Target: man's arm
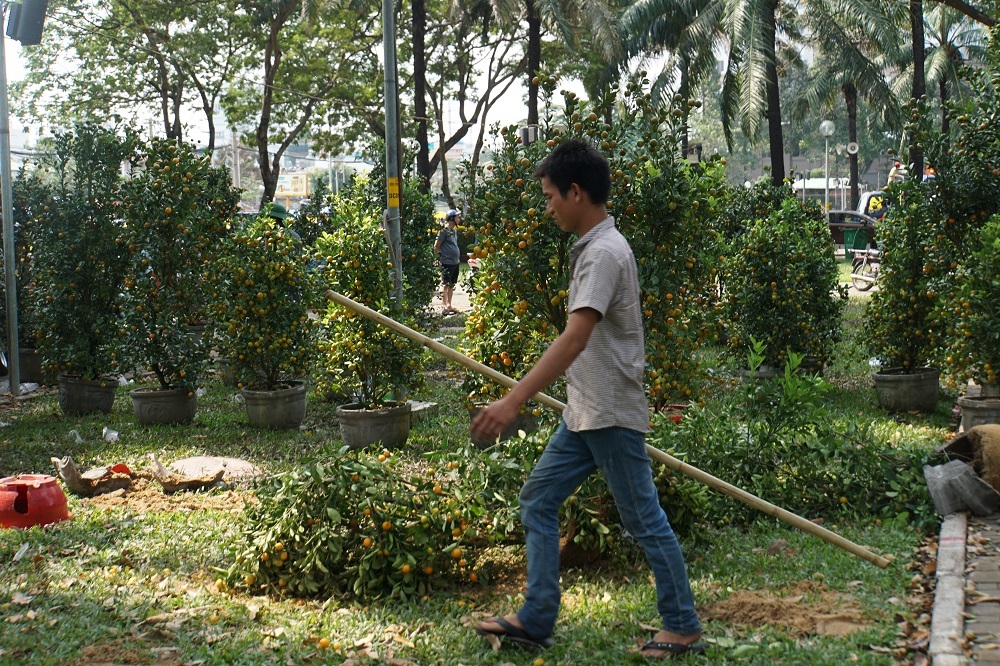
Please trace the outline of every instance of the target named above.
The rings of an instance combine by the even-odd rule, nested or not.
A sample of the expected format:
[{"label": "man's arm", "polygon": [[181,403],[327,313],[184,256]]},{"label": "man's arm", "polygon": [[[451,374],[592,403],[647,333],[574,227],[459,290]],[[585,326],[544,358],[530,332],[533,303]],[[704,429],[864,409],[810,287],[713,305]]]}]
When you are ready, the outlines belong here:
[{"label": "man's arm", "polygon": [[600,319],[600,312],[591,308],[582,308],[571,313],[566,328],[548,348],[533,368],[501,399],[490,404],[479,413],[471,424],[471,430],[476,439],[494,439],[517,418],[520,406],[563,374],[585,348],[594,327]]}]

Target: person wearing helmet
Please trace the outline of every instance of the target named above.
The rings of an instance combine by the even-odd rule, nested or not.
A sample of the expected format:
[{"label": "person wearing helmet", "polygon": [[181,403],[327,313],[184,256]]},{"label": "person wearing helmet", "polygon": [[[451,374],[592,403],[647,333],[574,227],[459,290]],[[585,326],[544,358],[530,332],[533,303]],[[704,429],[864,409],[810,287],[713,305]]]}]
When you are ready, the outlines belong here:
[{"label": "person wearing helmet", "polygon": [[457,238],[457,225],[461,217],[460,211],[453,209],[446,214],[446,226],[439,231],[434,246],[439,255],[439,261],[441,266],[443,314],[458,314],[457,310],[452,307],[452,301],[455,285],[458,279],[460,256]]}]

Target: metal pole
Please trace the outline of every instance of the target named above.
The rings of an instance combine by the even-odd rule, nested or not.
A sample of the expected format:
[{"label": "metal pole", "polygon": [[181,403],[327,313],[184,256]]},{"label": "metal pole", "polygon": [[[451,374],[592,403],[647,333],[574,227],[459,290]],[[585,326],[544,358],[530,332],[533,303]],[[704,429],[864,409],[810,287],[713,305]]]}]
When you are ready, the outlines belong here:
[{"label": "metal pole", "polygon": [[329,188],[330,192],[334,192],[334,170],[333,166],[332,153],[328,153],[328,166]]},{"label": "metal pole", "polygon": [[828,213],[829,209],[829,140],[828,136],[825,140],[825,174],[825,209]]},{"label": "metal pole", "polygon": [[[5,52],[5,37],[0,34],[0,168],[3,172],[0,176],[0,195],[2,202],[4,275],[6,298],[8,338],[8,352],[7,357],[10,392],[15,397],[20,395],[20,387],[17,302],[17,293],[15,267],[14,229],[12,207],[12,186],[9,117]],[[2,27],[7,13],[7,3],[0,10],[0,27]]]},{"label": "metal pole", "polygon": [[393,268],[395,310],[402,309],[402,284],[400,210],[398,103],[394,5],[393,0],[382,0],[384,65],[384,87],[387,209],[385,217],[386,229]]},{"label": "metal pole", "polygon": [[239,189],[241,186],[240,161],[238,139],[238,135],[235,126],[232,130],[233,169],[232,174],[234,187]]}]

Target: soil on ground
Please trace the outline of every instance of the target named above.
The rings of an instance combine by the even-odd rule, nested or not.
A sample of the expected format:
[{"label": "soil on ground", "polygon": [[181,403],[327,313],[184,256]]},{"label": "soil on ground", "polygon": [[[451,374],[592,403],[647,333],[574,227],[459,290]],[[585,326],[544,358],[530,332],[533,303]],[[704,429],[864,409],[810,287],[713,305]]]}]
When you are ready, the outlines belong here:
[{"label": "soil on ground", "polygon": [[252,501],[250,492],[232,489],[222,491],[202,492],[179,492],[167,495],[148,472],[133,473],[132,482],[129,488],[80,500],[86,504],[96,508],[118,508],[123,507],[136,512],[150,511],[154,512],[175,511],[183,509],[193,510],[209,508],[237,513],[243,510],[246,502]]},{"label": "soil on ground", "polygon": [[870,625],[865,620],[859,603],[847,594],[830,591],[823,584],[804,581],[781,594],[763,590],[737,590],[723,600],[708,606],[704,611],[705,617],[730,623],[739,627],[756,629],[767,625],[785,630],[796,636],[818,635],[841,636],[868,629]]}]

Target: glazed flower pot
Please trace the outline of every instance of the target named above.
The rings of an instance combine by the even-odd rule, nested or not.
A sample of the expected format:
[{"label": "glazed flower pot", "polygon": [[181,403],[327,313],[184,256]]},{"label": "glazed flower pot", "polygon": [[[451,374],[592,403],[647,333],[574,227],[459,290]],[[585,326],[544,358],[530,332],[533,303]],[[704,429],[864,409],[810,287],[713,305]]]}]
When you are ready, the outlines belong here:
[{"label": "glazed flower pot", "polygon": [[69,518],[66,496],[54,476],[25,474],[25,475],[0,479],[0,527],[9,528],[24,528],[53,523]]},{"label": "glazed flower pot", "polygon": [[301,380],[286,381],[284,387],[269,391],[241,389],[247,416],[252,426],[274,429],[297,429],[304,419],[306,408],[306,382]]},{"label": "glazed flower pot", "polygon": [[137,421],[142,425],[183,424],[191,423],[195,415],[197,406],[197,398],[193,390],[184,388],[165,390],[158,388],[141,388],[130,391],[129,395],[132,399],[134,411]]},{"label": "glazed flower pot", "polygon": [[885,409],[892,412],[909,411],[930,412],[937,406],[940,394],[939,377],[940,373],[938,369],[930,367],[923,367],[907,373],[904,368],[890,368],[873,373],[878,402]]},{"label": "glazed flower pot", "polygon": [[403,445],[407,441],[410,430],[410,417],[411,405],[407,403],[388,403],[384,406],[376,408],[366,408],[356,402],[336,408],[336,414],[340,423],[341,436],[345,444],[354,449],[363,449],[379,441],[384,448],[392,449]]},{"label": "glazed flower pot", "polygon": [[61,374],[58,378],[58,404],[65,415],[82,415],[97,412],[109,414],[113,406],[117,382],[109,377],[96,380],[83,379],[78,375]]}]

